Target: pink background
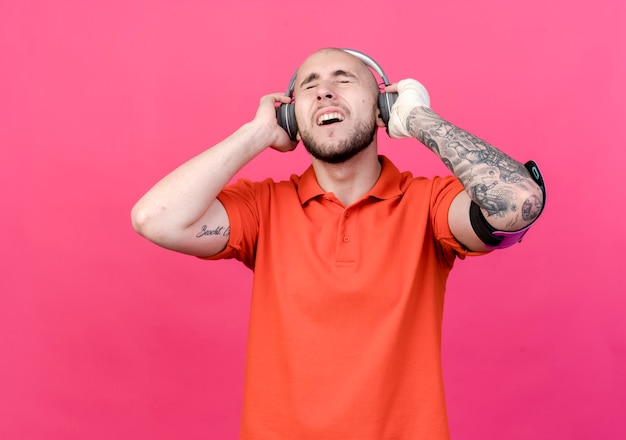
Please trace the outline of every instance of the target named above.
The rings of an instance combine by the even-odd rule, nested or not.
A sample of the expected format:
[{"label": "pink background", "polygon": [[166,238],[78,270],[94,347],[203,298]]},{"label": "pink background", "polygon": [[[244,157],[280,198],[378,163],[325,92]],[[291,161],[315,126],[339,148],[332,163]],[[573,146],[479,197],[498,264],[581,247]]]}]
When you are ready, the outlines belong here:
[{"label": "pink background", "polygon": [[[624,206],[626,35],[626,8],[622,0],[589,1],[531,0],[520,2],[451,0],[371,3],[355,0],[296,3],[282,0],[226,2],[198,1],[2,1],[0,8],[0,292],[0,439],[231,439],[237,436],[251,273],[237,262],[205,262],[157,248],[133,233],[128,216],[132,205],[157,179],[188,158],[219,141],[254,115],[260,96],[285,89],[294,70],[307,54],[324,46],[340,46],[362,50],[378,60],[392,81],[414,76],[428,87],[435,111],[522,160],[534,159],[540,164],[549,189],[545,214],[521,245],[494,255],[458,263],[449,283],[444,329],[444,361],[451,429],[455,439],[626,439],[626,326]],[[414,141],[392,141],[381,132],[381,151],[405,169],[428,176],[447,172],[432,154]],[[301,147],[292,155],[267,151],[240,173],[248,178],[283,177],[304,170],[309,160]]]}]

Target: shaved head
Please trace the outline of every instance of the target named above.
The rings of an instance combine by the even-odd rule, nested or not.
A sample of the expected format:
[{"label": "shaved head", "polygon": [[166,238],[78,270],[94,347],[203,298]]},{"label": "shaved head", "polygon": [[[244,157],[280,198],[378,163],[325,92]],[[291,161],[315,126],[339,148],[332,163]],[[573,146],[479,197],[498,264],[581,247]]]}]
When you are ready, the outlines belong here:
[{"label": "shaved head", "polygon": [[[304,66],[317,54],[324,54],[328,53],[337,52],[341,53],[358,61],[359,68],[364,75],[368,82],[368,86],[376,98],[380,93],[379,85],[377,80],[371,69],[361,60],[353,55],[339,48],[328,47],[318,50],[305,59],[305,60],[300,67],[299,72],[303,65]],[[302,81],[304,78],[298,78],[298,81]]]}]

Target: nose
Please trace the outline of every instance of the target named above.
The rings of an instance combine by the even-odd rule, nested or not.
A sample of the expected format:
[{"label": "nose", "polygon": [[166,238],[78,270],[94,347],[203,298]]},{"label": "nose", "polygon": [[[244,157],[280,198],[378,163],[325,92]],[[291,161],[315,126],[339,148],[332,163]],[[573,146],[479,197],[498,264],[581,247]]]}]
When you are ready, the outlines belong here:
[{"label": "nose", "polygon": [[317,99],[318,101],[322,101],[324,99],[332,99],[335,95],[334,88],[330,82],[323,82],[318,85],[317,90]]}]

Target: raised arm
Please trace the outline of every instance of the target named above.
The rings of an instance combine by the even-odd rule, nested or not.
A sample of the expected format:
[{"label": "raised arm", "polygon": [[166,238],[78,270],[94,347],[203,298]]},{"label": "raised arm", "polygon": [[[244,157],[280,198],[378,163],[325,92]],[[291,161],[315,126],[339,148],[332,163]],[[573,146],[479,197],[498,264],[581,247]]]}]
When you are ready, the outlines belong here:
[{"label": "raised arm", "polygon": [[490,144],[447,121],[431,110],[427,91],[416,80],[404,80],[397,84],[398,99],[392,110],[389,131],[392,137],[414,137],[439,156],[446,166],[460,181],[466,189],[454,200],[449,213],[449,222],[451,230],[457,239],[471,250],[483,250],[500,247],[490,240],[505,237],[504,245],[515,241],[516,235],[511,233],[507,238],[507,231],[520,231],[536,220],[543,208],[544,194],[540,186],[527,168]]},{"label": "raised arm", "polygon": [[290,141],[285,131],[277,125],[276,118],[275,102],[289,103],[291,99],[282,94],[272,94],[262,97],[255,117],[252,121],[245,124],[226,139],[193,158],[171,172],[150,189],[136,204],[131,211],[131,218],[134,229],[144,237],[162,247],[188,254],[200,256],[211,256],[223,250],[228,242],[229,232],[229,222],[225,209],[216,197],[219,193],[239,170],[266,148],[271,147],[281,151],[290,151],[296,146]]}]

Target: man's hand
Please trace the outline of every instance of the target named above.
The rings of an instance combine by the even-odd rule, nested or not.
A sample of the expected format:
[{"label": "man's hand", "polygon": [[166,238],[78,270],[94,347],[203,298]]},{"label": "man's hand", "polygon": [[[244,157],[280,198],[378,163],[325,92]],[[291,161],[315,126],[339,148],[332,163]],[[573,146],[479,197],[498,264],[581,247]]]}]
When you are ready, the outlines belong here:
[{"label": "man's hand", "polygon": [[407,120],[412,110],[418,107],[430,107],[430,100],[428,92],[422,84],[413,79],[405,79],[384,88],[386,92],[398,92],[398,97],[392,108],[388,128],[388,132],[391,138],[398,138],[411,137],[408,127]]},{"label": "man's hand", "polygon": [[278,125],[276,114],[276,103],[287,104],[291,102],[291,98],[283,94],[277,93],[264,96],[260,99],[259,106],[252,124],[258,124],[261,129],[269,130],[270,142],[271,148],[283,152],[294,150],[298,142],[291,141],[286,131]]}]

